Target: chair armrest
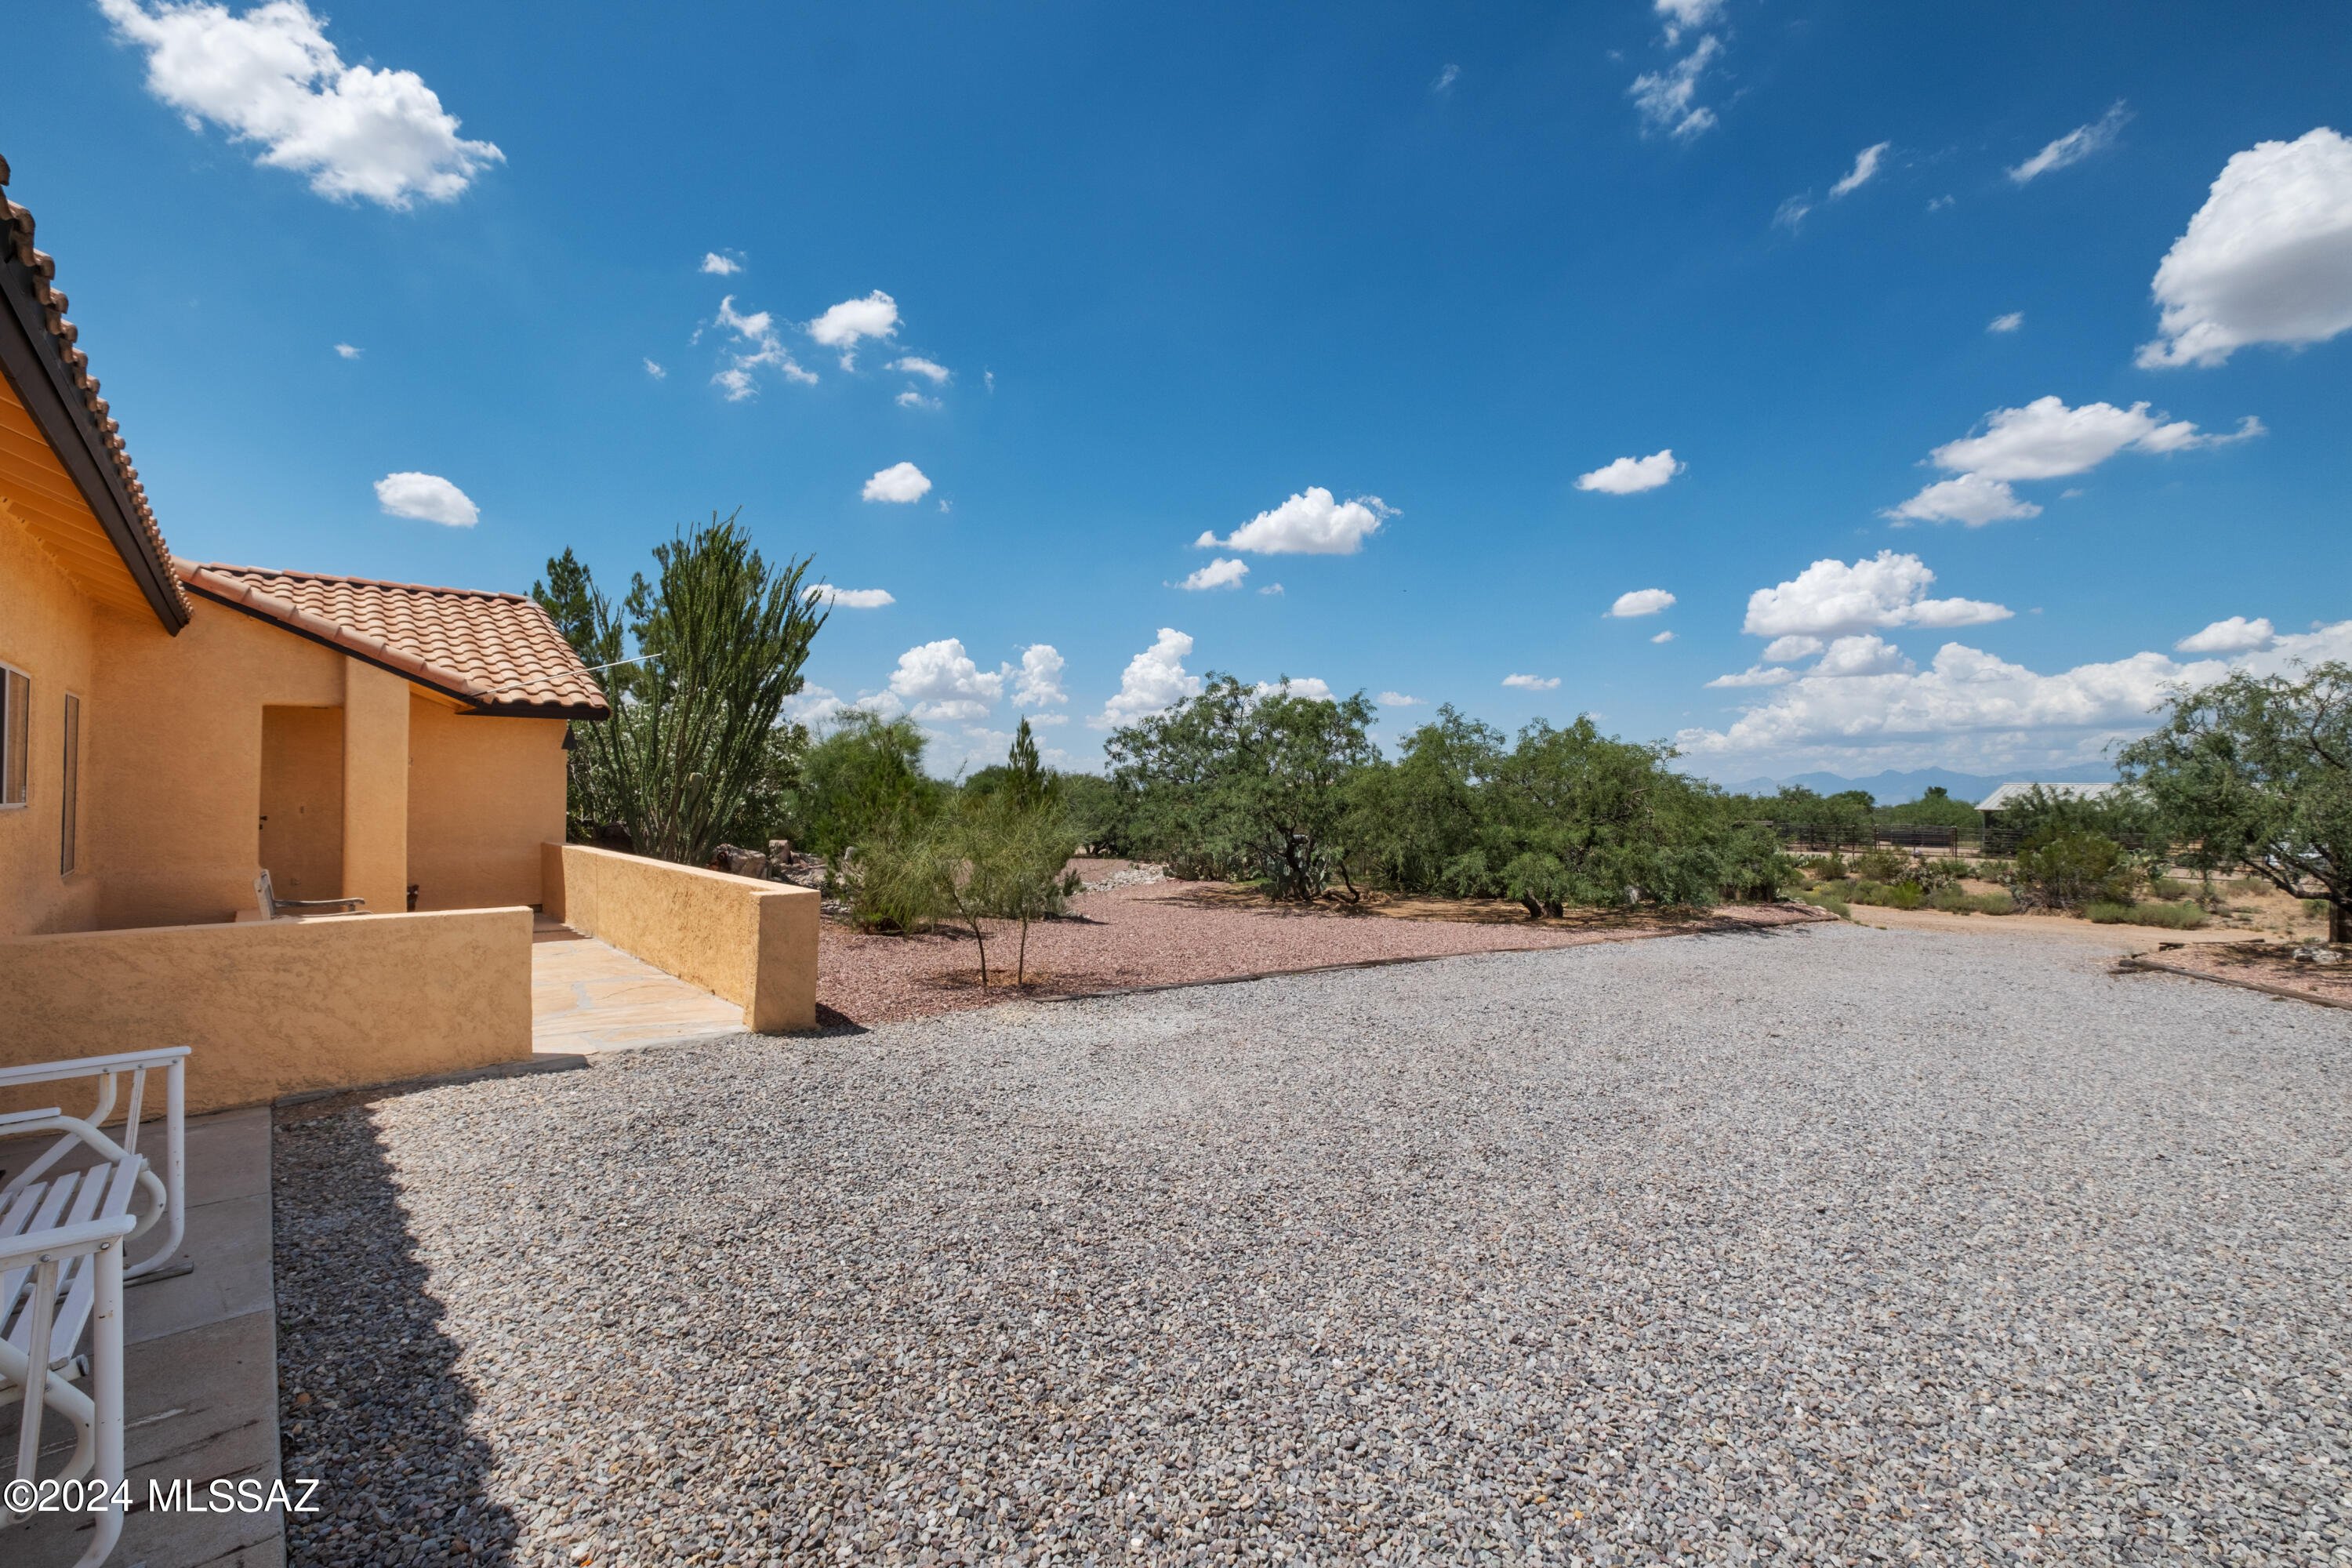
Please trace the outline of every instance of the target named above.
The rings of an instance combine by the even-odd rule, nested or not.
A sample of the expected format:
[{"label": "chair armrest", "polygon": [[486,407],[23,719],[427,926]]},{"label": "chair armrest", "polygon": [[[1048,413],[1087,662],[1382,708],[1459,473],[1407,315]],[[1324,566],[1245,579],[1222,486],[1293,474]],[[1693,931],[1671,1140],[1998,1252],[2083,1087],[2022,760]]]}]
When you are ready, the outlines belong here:
[{"label": "chair armrest", "polygon": [[165,1067],[190,1055],[190,1047],[173,1047],[133,1052],[0,1068],[0,1088],[54,1081],[134,1069],[142,1067]]},{"label": "chair armrest", "polygon": [[273,909],[278,910],[365,907],[365,898],[294,900],[273,900]]},{"label": "chair armrest", "polygon": [[50,1121],[62,1116],[60,1108],[53,1108],[0,1114],[0,1136],[6,1136],[23,1128],[25,1124]]},{"label": "chair armrest", "polygon": [[52,1229],[32,1232],[0,1242],[0,1268],[20,1266],[36,1260],[45,1254],[88,1252],[109,1241],[129,1235],[137,1226],[137,1216],[127,1213]]}]

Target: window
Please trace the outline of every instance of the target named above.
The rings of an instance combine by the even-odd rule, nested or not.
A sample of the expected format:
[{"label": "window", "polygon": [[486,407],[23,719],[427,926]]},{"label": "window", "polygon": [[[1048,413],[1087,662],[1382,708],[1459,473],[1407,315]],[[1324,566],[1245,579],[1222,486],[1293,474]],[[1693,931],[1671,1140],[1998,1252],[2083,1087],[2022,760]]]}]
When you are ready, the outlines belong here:
[{"label": "window", "polygon": [[68,692],[64,699],[64,723],[61,803],[60,876],[68,875],[75,871],[79,760],[79,732],[81,703],[79,697]]},{"label": "window", "polygon": [[30,708],[30,679],[18,670],[0,665],[0,807],[23,806],[26,802]]}]

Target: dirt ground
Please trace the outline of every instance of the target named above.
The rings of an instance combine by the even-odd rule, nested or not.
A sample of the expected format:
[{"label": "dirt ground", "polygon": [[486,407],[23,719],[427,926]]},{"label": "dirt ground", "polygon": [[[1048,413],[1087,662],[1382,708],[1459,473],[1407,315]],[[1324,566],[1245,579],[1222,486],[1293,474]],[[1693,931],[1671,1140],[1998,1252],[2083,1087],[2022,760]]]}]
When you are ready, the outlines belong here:
[{"label": "dirt ground", "polygon": [[1572,912],[1569,919],[1529,921],[1517,905],[1462,900],[1390,900],[1371,908],[1276,906],[1255,892],[1222,884],[1165,880],[1080,895],[1072,900],[1073,917],[1033,923],[1029,932],[1025,986],[1012,986],[1020,932],[1010,922],[984,921],[991,986],[981,989],[978,945],[968,931],[940,931],[911,937],[864,933],[844,920],[824,922],[819,954],[820,1023],[869,1025],[982,1005],[1019,996],[1070,995],[1334,965],[1501,951],[1525,951],[1705,931],[1757,931],[1831,918],[1798,904],[1737,905],[1694,915],[1649,910]]},{"label": "dirt ground", "polygon": [[2295,960],[2294,947],[2280,942],[2242,941],[2178,945],[2167,942],[2140,958],[2165,966],[2234,981],[2260,984],[2352,1006],[2352,959],[2329,965]]}]

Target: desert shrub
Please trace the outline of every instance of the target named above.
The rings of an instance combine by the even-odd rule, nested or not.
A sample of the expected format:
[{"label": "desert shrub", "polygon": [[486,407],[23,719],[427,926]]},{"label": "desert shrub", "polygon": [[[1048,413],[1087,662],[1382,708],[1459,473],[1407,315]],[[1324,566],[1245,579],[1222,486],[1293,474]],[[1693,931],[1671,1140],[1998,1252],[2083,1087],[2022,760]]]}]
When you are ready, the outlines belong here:
[{"label": "desert shrub", "polygon": [[2302,912],[2308,918],[2324,918],[2327,913],[2330,907],[2327,900],[2320,899],[2305,899],[2301,900]]},{"label": "desert shrub", "polygon": [[1853,865],[1853,874],[1866,881],[1891,883],[1900,879],[1911,864],[1909,857],[1891,846],[1874,846],[1855,857]]},{"label": "desert shrub", "polygon": [[1906,882],[1889,884],[1864,880],[1857,883],[1850,889],[1843,890],[1843,896],[1851,901],[1906,910],[1918,908],[1926,898],[1916,884]]},{"label": "desert shrub", "polygon": [[1986,894],[1969,894],[1954,886],[1938,890],[1929,900],[1931,908],[1947,912],[1994,915],[2008,915],[2017,912],[2017,902],[2008,892],[2000,891]]},{"label": "desert shrub", "polygon": [[1840,854],[1832,853],[1826,857],[1816,857],[1805,862],[1805,868],[1816,875],[1822,880],[1832,882],[1844,880],[1849,875],[1848,868]]},{"label": "desert shrub", "polygon": [[2192,930],[2203,925],[2206,914],[2194,904],[2139,901],[2132,902],[2097,900],[2087,903],[2083,910],[2085,917],[2096,923],[2122,923],[2177,930]]},{"label": "desert shrub", "polygon": [[1851,919],[1851,909],[1848,903],[1838,897],[1814,889],[1799,891],[1794,896],[1801,901],[1829,911],[1843,919]]},{"label": "desert shrub", "polygon": [[2017,888],[2022,902],[2068,910],[2094,900],[2113,904],[2132,902],[2139,879],[2122,846],[2100,834],[2059,827],[2021,843],[2017,853]]},{"label": "desert shrub", "polygon": [[2189,898],[2195,889],[2189,884],[2167,877],[2158,875],[2149,877],[2147,889],[2151,897],[2169,900],[2177,900]]}]

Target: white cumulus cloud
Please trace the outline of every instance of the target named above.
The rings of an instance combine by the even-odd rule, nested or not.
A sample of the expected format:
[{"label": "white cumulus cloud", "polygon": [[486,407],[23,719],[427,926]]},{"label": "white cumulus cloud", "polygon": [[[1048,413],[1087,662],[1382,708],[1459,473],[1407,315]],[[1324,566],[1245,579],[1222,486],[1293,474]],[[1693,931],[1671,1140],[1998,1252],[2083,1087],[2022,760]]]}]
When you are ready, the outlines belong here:
[{"label": "white cumulus cloud", "polygon": [[2042,174],[2077,163],[2113,144],[2130,114],[2126,105],[2120,100],[2109,108],[2098,121],[2078,127],[2049,142],[2040,152],[2007,172],[2011,180],[2021,186]]},{"label": "white cumulus cloud", "polygon": [[900,318],[893,297],[877,289],[864,299],[845,300],[833,305],[806,327],[809,336],[821,345],[840,349],[840,363],[844,370],[853,370],[856,344],[866,337],[885,342],[894,336]]},{"label": "white cumulus cloud", "polygon": [[881,589],[847,589],[830,584],[821,584],[809,586],[803,590],[805,597],[826,605],[856,609],[870,609],[887,606],[895,603],[895,598],[888,591]]},{"label": "white cumulus cloud", "polygon": [[1298,699],[1315,700],[1332,700],[1334,695],[1328,682],[1320,678],[1297,678],[1285,676],[1277,682],[1256,682],[1253,689],[1259,696],[1279,693]]},{"label": "white cumulus cloud", "polygon": [[1825,646],[1820,637],[1805,635],[1788,635],[1774,638],[1764,649],[1760,657],[1767,663],[1786,663],[1822,653]]},{"label": "white cumulus cloud", "polygon": [[999,673],[981,670],[957,638],[946,638],[912,647],[901,655],[888,683],[888,692],[908,706],[918,721],[969,721],[985,718],[1002,694],[1003,678]]},{"label": "white cumulus cloud", "polygon": [[2267,648],[2275,639],[2275,628],[2266,616],[2250,620],[2242,616],[2236,616],[2211,624],[2201,630],[2177,642],[2174,650],[2197,654],[2238,653]]},{"label": "white cumulus cloud", "polygon": [[1250,570],[1247,563],[1236,558],[1218,558],[1185,577],[1177,586],[1189,591],[1239,587]]},{"label": "white cumulus cloud", "polygon": [[[1066,662],[1052,645],[1037,644],[1024,649],[1018,670],[1007,664],[1004,674],[1011,680],[1013,701],[1025,707],[1065,702],[1068,700],[1060,681]],[[1064,716],[1032,716],[1037,721],[1060,722]]]},{"label": "white cumulus cloud", "polygon": [[1384,690],[1379,694],[1377,700],[1381,706],[1401,708],[1425,704],[1423,699],[1391,690]]},{"label": "white cumulus cloud", "polygon": [[876,473],[863,486],[860,498],[867,502],[910,503],[919,500],[932,489],[932,483],[912,461],[901,461]]},{"label": "white cumulus cloud", "polygon": [[1758,664],[1742,672],[1717,677],[1705,683],[1710,689],[1737,689],[1777,686],[1798,679],[1797,672],[1784,668],[1768,668]]},{"label": "white cumulus cloud", "polygon": [[643,359],[644,367],[650,377],[656,380],[666,379],[667,373],[664,367],[647,356]]},{"label": "white cumulus cloud", "polygon": [[360,348],[348,343],[339,342],[332,346],[338,356],[348,361],[356,360],[362,357],[363,351]]},{"label": "white cumulus cloud", "polygon": [[923,376],[937,385],[944,385],[951,380],[951,373],[948,368],[923,357],[908,355],[890,363],[888,369],[901,373]]},{"label": "white cumulus cloud", "polygon": [[2014,332],[2021,328],[2024,319],[2022,312],[2010,312],[1993,318],[1988,324],[1986,330],[1990,332],[2002,334]]},{"label": "white cumulus cloud", "polygon": [[1882,550],[1877,556],[1848,564],[1832,558],[1817,560],[1793,579],[1751,593],[1742,630],[1748,635],[1776,639],[1766,654],[1769,659],[1776,647],[1786,657],[1797,645],[1779,640],[1790,637],[1822,638],[1879,628],[1911,626],[1946,628],[1982,624],[2011,617],[2012,612],[1996,604],[1956,598],[1927,599],[1936,575],[1917,556]]},{"label": "white cumulus cloud", "polygon": [[1365,538],[1378,531],[1384,519],[1397,514],[1376,496],[1363,496],[1339,503],[1329,489],[1311,486],[1302,493],[1293,495],[1279,507],[1261,513],[1222,542],[1206,531],[1194,542],[1194,548],[1222,548],[1264,553],[1356,553]]},{"label": "white cumulus cloud", "polygon": [[698,269],[702,274],[723,276],[734,275],[743,270],[743,264],[737,259],[717,252],[708,252],[702,261]]},{"label": "white cumulus cloud", "polygon": [[1501,683],[1504,687],[1534,690],[1544,690],[1556,689],[1561,683],[1559,677],[1543,678],[1528,674],[1512,673],[1504,678]]},{"label": "white cumulus cloud", "polygon": [[722,298],[713,325],[730,331],[736,341],[726,363],[713,377],[713,383],[725,388],[729,401],[742,401],[753,396],[757,389],[757,372],[763,367],[774,369],[788,381],[813,384],[818,377],[800,366],[782,344],[771,312],[742,313],[734,310],[732,294]]},{"label": "white cumulus cloud", "polygon": [[2352,328],[2352,141],[2324,126],[2292,142],[2266,142],[2232,156],[2212,185],[2207,201],[2161,261],[2152,289],[2160,309],[2159,337],[2138,350],[2141,367],[2221,364],[2238,347],[2263,342],[2299,345],[2328,340]]},{"label": "white cumulus cloud", "polygon": [[1575,482],[1577,489],[1619,495],[1639,493],[1662,487],[1688,466],[1675,459],[1670,447],[1645,458],[1622,457],[1602,467],[1580,476]]},{"label": "white cumulus cloud", "polygon": [[1090,722],[1100,728],[1124,725],[1161,711],[1201,692],[1202,679],[1186,671],[1181,662],[1193,651],[1193,638],[1175,629],[1162,627],[1152,646],[1132,658],[1123,673],[1120,689]]},{"label": "white cumulus cloud", "polygon": [[1653,644],[1664,644],[1675,640],[1675,634],[1671,630],[1665,630],[1656,634],[1649,639]]},{"label": "white cumulus cloud", "polygon": [[1843,636],[1830,642],[1821,659],[1805,674],[1806,678],[1848,678],[1909,670],[1916,668],[1895,647],[1874,633]]},{"label": "white cumulus cloud", "polygon": [[[1723,51],[1719,39],[1712,34],[1702,36],[1687,54],[1662,72],[1649,72],[1636,78],[1628,91],[1643,121],[1652,131],[1664,131],[1679,140],[1689,140],[1717,124],[1717,118],[1711,109],[1696,101],[1699,79]],[[1669,44],[1679,41],[1679,30],[1669,28]]]},{"label": "white cumulus cloud", "polygon": [[2250,416],[2230,435],[2201,434],[2194,423],[2152,413],[2145,401],[2123,409],[2103,401],[2070,408],[2056,395],[2047,395],[2021,407],[1999,409],[1988,416],[1985,431],[1935,448],[1929,460],[1959,477],[1934,483],[1885,515],[1902,521],[1957,521],[1974,527],[2000,520],[2037,515],[2042,508],[2015,495],[2011,482],[2049,479],[2084,472],[2123,451],[2166,454],[2245,440],[2265,433],[2260,421]]},{"label": "white cumulus cloud", "polygon": [[402,211],[417,200],[447,201],[463,192],[484,168],[504,159],[496,145],[458,137],[459,121],[415,72],[345,65],[324,34],[325,23],[299,0],[272,0],[238,16],[218,4],[163,2],[152,9],[139,0],[100,0],[120,39],[147,51],[149,92],[181,112],[192,127],[211,121],[236,140],[261,143],[258,163],[308,175],[313,191],[337,200],[362,198]]},{"label": "white cumulus cloud", "polygon": [[898,394],[895,400],[898,406],[935,410],[942,406],[939,400],[926,395],[917,389],[910,387]]},{"label": "white cumulus cloud", "polygon": [[478,509],[454,483],[439,476],[415,471],[394,472],[376,481],[373,488],[383,511],[390,515],[413,518],[455,527],[473,527],[478,521]]},{"label": "white cumulus cloud", "polygon": [[1944,644],[1928,669],[1891,668],[1877,674],[1810,673],[1781,685],[1723,730],[1686,729],[1675,740],[1684,752],[1700,755],[1767,754],[1874,765],[2053,765],[2098,760],[2112,743],[2152,728],[2151,713],[2173,687],[2200,688],[2240,668],[2263,675],[2352,655],[2352,620],[2284,637],[2230,659],[2210,658],[2183,663],[2150,651],[2045,676],[1957,642]]},{"label": "white cumulus cloud", "polygon": [[1616,618],[1633,618],[1661,613],[1676,603],[1675,595],[1663,589],[1649,588],[1626,592],[1616,599],[1608,614]]},{"label": "white cumulus cloud", "polygon": [[1972,473],[1929,484],[1917,494],[1882,514],[1901,521],[1958,521],[1972,528],[1996,521],[2038,516],[2043,508],[2016,496],[2009,483]]}]

